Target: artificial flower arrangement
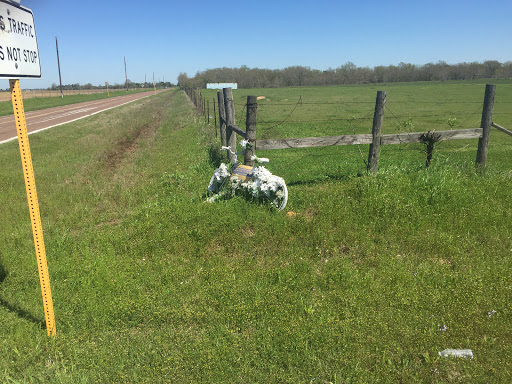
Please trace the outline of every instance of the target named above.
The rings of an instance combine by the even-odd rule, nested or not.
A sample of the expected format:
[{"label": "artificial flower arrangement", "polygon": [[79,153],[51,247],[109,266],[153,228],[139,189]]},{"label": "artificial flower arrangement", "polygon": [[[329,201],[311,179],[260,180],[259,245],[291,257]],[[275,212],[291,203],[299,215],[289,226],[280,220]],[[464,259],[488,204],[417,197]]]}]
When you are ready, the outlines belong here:
[{"label": "artificial flower arrangement", "polygon": [[[208,187],[208,191],[211,196],[206,201],[213,202],[219,200],[223,200],[238,196],[261,203],[268,204],[281,210],[285,207],[288,195],[286,185],[284,179],[271,173],[263,165],[270,161],[265,158],[259,158],[255,156],[251,158],[256,164],[252,170],[252,172],[245,180],[233,173],[238,166],[236,155],[234,152],[235,158],[234,163],[227,165],[223,163],[215,170]],[[247,140],[243,140],[239,143],[243,148],[242,153],[252,145]],[[232,150],[228,147],[223,147],[224,150]]]}]

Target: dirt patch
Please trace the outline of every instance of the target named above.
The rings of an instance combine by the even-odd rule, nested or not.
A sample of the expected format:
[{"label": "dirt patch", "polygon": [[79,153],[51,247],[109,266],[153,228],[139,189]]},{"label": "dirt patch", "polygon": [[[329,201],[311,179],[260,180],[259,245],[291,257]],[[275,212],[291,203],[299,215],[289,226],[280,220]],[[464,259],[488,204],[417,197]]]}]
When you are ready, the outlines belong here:
[{"label": "dirt patch", "polygon": [[121,223],[123,221],[119,218],[113,218],[105,222],[98,223],[96,226],[96,228],[100,228],[106,226],[115,226]]},{"label": "dirt patch", "polygon": [[119,141],[118,141],[113,149],[105,154],[102,160],[109,169],[116,168],[122,160],[130,154],[136,151],[141,140],[152,137],[155,134],[159,124],[153,121],[138,127],[129,137],[124,137]]},{"label": "dirt patch", "polygon": [[306,208],[305,217],[307,222],[309,222],[311,221],[318,215],[319,211],[318,207],[314,206],[313,206]]},{"label": "dirt patch", "polygon": [[[166,111],[161,109],[162,110],[155,111],[149,121],[136,127],[136,129],[120,139],[113,147],[113,148],[105,153],[101,157],[101,162],[105,164],[106,168],[110,170],[116,169],[123,160],[138,150],[140,142],[149,140],[153,138],[162,121],[166,115]],[[172,99],[175,94],[174,92],[171,96]]]},{"label": "dirt patch", "polygon": [[250,238],[254,236],[255,234],[255,233],[254,229],[250,226],[243,228],[240,230],[243,237],[246,238]]}]

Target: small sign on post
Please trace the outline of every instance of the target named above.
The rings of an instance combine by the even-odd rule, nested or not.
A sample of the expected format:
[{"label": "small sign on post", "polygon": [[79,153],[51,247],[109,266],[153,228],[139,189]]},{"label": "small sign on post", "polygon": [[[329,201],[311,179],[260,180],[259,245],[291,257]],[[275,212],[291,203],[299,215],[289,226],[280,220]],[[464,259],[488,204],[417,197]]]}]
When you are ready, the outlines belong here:
[{"label": "small sign on post", "polygon": [[244,181],[248,181],[253,179],[253,171],[254,167],[253,166],[243,165],[238,165],[235,169],[234,167],[232,174],[238,178],[240,180]]},{"label": "small sign on post", "polygon": [[32,161],[28,137],[25,115],[19,78],[37,78],[41,76],[38,48],[32,11],[17,4],[4,0],[0,0],[0,77],[9,79],[14,116],[17,129],[18,141],[22,163],[31,222],[44,309],[48,337],[56,335],[56,327],[44,241]]}]

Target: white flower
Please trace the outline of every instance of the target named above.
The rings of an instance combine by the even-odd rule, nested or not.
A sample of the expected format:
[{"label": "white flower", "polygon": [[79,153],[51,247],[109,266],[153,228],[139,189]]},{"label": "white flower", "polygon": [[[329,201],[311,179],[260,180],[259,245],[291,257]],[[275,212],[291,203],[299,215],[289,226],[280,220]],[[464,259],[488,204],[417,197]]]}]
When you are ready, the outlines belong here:
[{"label": "white flower", "polygon": [[223,184],[226,178],[230,176],[230,174],[227,167],[224,163],[221,163],[220,167],[216,169],[210,183],[208,187],[208,190],[215,193],[219,191],[219,189]]},{"label": "white flower", "polygon": [[230,175],[226,165],[223,163],[222,162],[219,168],[218,168],[220,171],[220,176],[223,178],[228,177]]},{"label": "white flower", "polygon": [[[232,196],[239,195],[255,199],[266,202],[278,208],[285,196],[284,190],[285,186],[284,179],[274,175],[263,166],[256,166],[253,171],[254,179],[242,181],[236,176],[231,176],[225,164],[221,164],[221,166],[215,170],[214,175],[208,188],[210,192],[215,193],[215,196],[208,198],[207,201],[211,202]],[[230,183],[227,188],[222,188],[226,183]]]},{"label": "white flower", "polygon": [[248,143],[249,144],[248,140],[241,140],[240,142],[240,146],[244,147],[242,148],[247,148]]}]

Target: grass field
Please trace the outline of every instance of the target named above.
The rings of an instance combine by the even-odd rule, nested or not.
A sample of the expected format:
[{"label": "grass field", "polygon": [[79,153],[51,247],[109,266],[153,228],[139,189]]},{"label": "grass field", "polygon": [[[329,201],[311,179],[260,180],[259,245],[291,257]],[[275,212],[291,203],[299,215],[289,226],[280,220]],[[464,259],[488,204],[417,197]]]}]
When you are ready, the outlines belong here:
[{"label": "grass field", "polygon": [[[286,212],[278,212],[237,198],[212,205],[204,202],[217,147],[213,126],[206,126],[181,91],[174,90],[63,126],[30,136],[57,322],[57,338],[46,337],[37,269],[17,143],[0,145],[0,244],[0,381],[75,383],[117,382],[306,383],[424,382],[509,382],[512,372],[512,239],[510,187],[512,183],[512,138],[494,130],[491,136],[487,169],[475,172],[476,140],[444,142],[436,148],[431,168],[424,169],[425,156],[420,145],[384,146],[376,177],[364,174],[368,145],[259,152],[271,158],[269,169],[287,180],[290,197]],[[235,90],[237,121],[243,127],[243,104],[247,95],[265,96],[258,109],[258,138],[302,137],[370,131],[376,89],[366,85],[347,87]],[[389,92],[383,132],[478,127],[485,83],[391,84],[378,88]],[[497,83],[495,122],[512,129],[512,81]],[[471,348],[475,357],[471,360],[440,358],[438,352],[447,348]]]}]

